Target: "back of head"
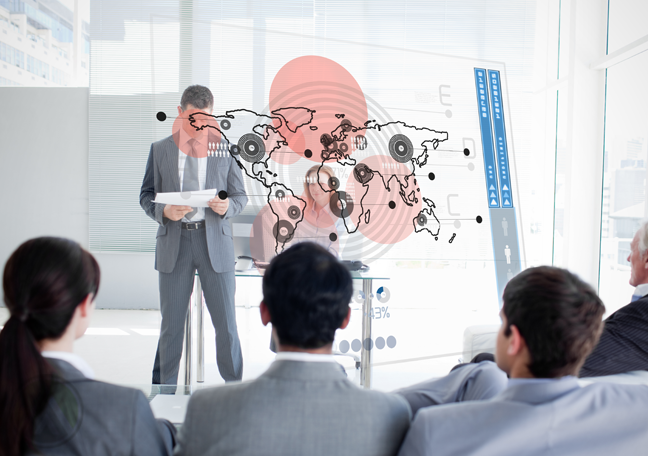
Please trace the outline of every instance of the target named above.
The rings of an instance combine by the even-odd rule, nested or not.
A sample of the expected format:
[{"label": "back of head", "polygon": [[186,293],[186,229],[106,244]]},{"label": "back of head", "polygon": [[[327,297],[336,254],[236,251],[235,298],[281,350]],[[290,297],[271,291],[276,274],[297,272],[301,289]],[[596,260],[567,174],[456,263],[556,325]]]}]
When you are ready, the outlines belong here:
[{"label": "back of head", "polygon": [[565,269],[544,266],[524,270],[508,283],[503,294],[503,312],[507,321],[506,336],[510,334],[510,325],[515,325],[526,342],[531,359],[528,368],[536,378],[556,378],[568,375],[576,375],[586,358],[597,343],[603,327],[602,316],[606,309],[593,288]]},{"label": "back of head", "polygon": [[204,110],[212,110],[214,103],[214,99],[212,93],[209,88],[199,85],[193,85],[186,88],[181,98],[181,106],[183,111],[188,109],[189,104],[190,105],[197,109]]},{"label": "back of head", "polygon": [[30,447],[33,435],[35,418],[42,412],[50,396],[53,377],[51,368],[41,355],[37,343],[44,339],[59,339],[67,328],[77,307],[89,294],[96,295],[100,279],[99,267],[94,257],[75,242],[63,238],[43,237],[26,241],[12,254],[5,265],[3,277],[4,300],[11,316],[0,333],[0,408],[0,420],[4,428],[0,435],[0,455],[22,454]]},{"label": "back of head", "polygon": [[306,349],[320,348],[333,343],[335,332],[341,325],[348,313],[350,300],[353,293],[352,278],[346,268],[327,250],[313,243],[305,242],[291,247],[273,259],[263,276],[263,288],[264,302],[269,311],[273,327],[276,331],[280,344]]}]

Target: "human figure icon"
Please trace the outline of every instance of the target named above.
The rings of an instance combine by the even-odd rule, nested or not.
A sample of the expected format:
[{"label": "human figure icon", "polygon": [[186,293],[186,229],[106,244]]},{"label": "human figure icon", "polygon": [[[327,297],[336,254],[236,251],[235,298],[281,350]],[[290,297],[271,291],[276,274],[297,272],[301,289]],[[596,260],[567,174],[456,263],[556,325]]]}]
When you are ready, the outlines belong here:
[{"label": "human figure icon", "polygon": [[502,222],[503,232],[505,237],[509,236],[508,235],[508,223],[506,220],[506,218],[503,218]]},{"label": "human figure icon", "polygon": [[508,245],[506,245],[504,252],[506,257],[507,263],[507,264],[511,264],[511,251]]},{"label": "human figure icon", "polygon": [[508,269],[507,276],[507,280],[509,281],[513,278],[513,274],[511,270],[512,269]]}]

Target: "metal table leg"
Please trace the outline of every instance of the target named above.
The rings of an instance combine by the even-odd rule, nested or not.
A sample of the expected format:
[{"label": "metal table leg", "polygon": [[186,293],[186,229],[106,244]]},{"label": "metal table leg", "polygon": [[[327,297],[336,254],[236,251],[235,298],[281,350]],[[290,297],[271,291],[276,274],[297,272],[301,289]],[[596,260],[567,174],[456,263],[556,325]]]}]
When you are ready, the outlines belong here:
[{"label": "metal table leg", "polygon": [[362,322],[362,336],[361,363],[360,382],[363,387],[370,390],[371,384],[371,374],[372,352],[373,345],[372,340],[372,321],[371,317],[372,299],[372,279],[362,279],[363,285],[364,300],[362,310],[363,319]]},{"label": "metal table leg", "polygon": [[185,344],[184,348],[185,356],[185,378],[184,382],[186,386],[191,386],[191,370],[192,336],[191,332],[192,326],[192,318],[191,301],[188,307],[186,320],[185,323]]},{"label": "metal table leg", "polygon": [[204,307],[200,277],[196,274],[195,281],[194,299],[196,311],[197,337],[197,382],[204,383],[204,322],[203,324]]}]

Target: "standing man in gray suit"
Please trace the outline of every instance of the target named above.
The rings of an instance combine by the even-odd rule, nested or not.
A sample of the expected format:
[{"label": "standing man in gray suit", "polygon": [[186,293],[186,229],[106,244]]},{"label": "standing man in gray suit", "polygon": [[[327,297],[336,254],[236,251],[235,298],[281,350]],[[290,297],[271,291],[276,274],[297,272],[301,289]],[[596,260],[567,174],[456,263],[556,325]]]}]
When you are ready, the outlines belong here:
[{"label": "standing man in gray suit", "polygon": [[604,305],[591,287],[566,270],[552,267],[539,267],[525,270],[508,283],[503,294],[502,323],[497,339],[495,359],[499,367],[510,376],[508,387],[490,400],[441,405],[422,409],[416,414],[399,454],[403,456],[436,455],[545,455],[549,454],[579,456],[638,455],[645,454],[648,443],[645,415],[648,407],[648,386],[597,383],[581,388],[576,377],[582,364],[597,342],[601,333]]},{"label": "standing man in gray suit", "polygon": [[263,277],[263,302],[259,305],[263,324],[272,323],[272,332],[279,354],[268,370],[253,381],[200,390],[194,393],[189,403],[185,421],[179,432],[176,455],[326,455],[395,455],[409,425],[410,411],[406,401],[397,395],[361,389],[349,381],[331,353],[336,330],[347,326],[350,316],[349,304],[353,291],[351,276],[342,264],[321,246],[308,242],[295,245],[273,259]]},{"label": "standing man in gray suit", "polygon": [[[200,111],[212,115],[214,102],[213,95],[207,87],[195,85],[187,88],[183,93],[172,135],[152,144],[140,193],[140,205],[150,217],[159,224],[157,233],[155,267],[159,272],[160,305],[162,317],[160,336],[153,371],[153,384],[176,384],[183,343],[184,326],[196,269],[200,276],[205,299],[216,333],[217,363],[221,376],[228,382],[242,379],[243,363],[235,316],[235,262],[231,228],[227,219],[239,214],[248,202],[240,168],[230,155],[208,153],[220,140],[220,132],[211,128],[200,129],[191,125],[190,114]],[[214,196],[206,209],[153,203],[157,192],[184,192],[214,189]]]}]

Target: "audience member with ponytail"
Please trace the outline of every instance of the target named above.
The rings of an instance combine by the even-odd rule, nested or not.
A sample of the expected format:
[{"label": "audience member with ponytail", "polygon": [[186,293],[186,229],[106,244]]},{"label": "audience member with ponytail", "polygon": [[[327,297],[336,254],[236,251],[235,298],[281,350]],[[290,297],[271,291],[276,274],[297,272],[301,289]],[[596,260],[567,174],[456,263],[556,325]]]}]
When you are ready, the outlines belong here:
[{"label": "audience member with ponytail", "polygon": [[15,456],[27,454],[132,455],[163,455],[171,453],[174,442],[174,429],[170,423],[155,419],[142,392],[93,380],[92,370],[81,358],[73,354],[73,341],[83,335],[89,324],[100,280],[100,269],[94,257],[74,242],[63,238],[42,237],[27,241],[14,252],[6,263],[3,278],[4,300],[10,314],[0,335],[0,456]]}]

